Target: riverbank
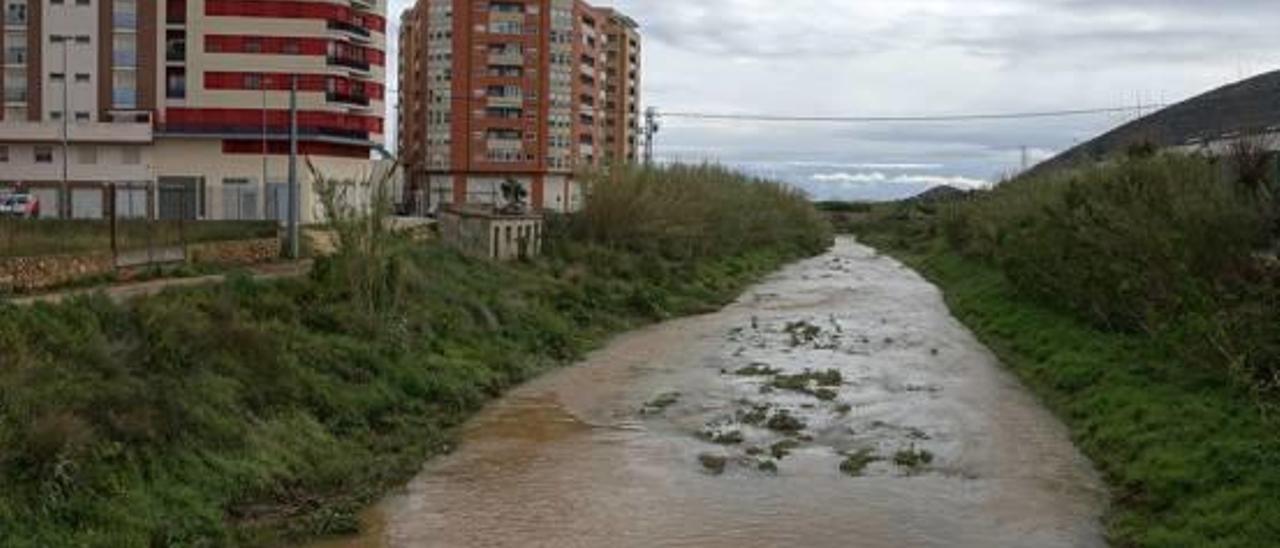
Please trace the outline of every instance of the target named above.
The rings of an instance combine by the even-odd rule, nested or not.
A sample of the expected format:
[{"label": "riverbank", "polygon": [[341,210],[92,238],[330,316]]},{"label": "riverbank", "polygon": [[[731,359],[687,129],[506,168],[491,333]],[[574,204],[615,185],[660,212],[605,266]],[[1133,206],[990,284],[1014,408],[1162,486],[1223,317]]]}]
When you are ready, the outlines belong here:
[{"label": "riverbank", "polygon": [[[730,301],[743,287],[788,261],[820,252],[830,241],[815,213],[795,193],[713,169],[670,168],[629,175],[594,196],[625,202],[652,215],[673,213],[647,201],[657,194],[698,208],[660,223],[632,214],[633,225],[615,228],[592,202],[581,217],[551,223],[544,257],[527,264],[501,265],[472,260],[434,244],[420,244],[381,233],[383,224],[352,217],[335,256],[318,260],[308,277],[263,282],[236,276],[219,285],[174,290],[120,304],[100,294],[27,307],[0,305],[0,526],[5,546],[276,545],[307,538],[355,532],[363,506],[412,476],[430,456],[449,451],[454,428],[489,400],[527,379],[578,358],[613,334],[664,318],[713,310]],[[725,246],[736,229],[749,233]],[[785,228],[767,233],[764,224]]]},{"label": "riverbank", "polygon": [[[1068,243],[1046,244],[1051,232],[1017,220],[1021,211],[979,197],[965,204],[897,204],[881,206],[852,225],[860,240],[907,263],[941,288],[952,311],[1069,426],[1075,443],[1103,473],[1112,495],[1106,522],[1110,542],[1117,546],[1267,546],[1280,537],[1280,438],[1267,414],[1269,394],[1260,391],[1244,365],[1261,368],[1267,365],[1267,346],[1247,346],[1249,358],[1235,371],[1216,356],[1195,351],[1203,325],[1194,324],[1196,310],[1182,310],[1183,315],[1150,313],[1146,318],[1166,322],[1157,330],[1145,332],[1106,327],[1072,306],[1078,294],[1066,288],[1047,297],[1014,283],[1003,266],[1023,275],[1037,262],[1018,262],[1019,253],[1080,253]],[[1073,276],[1091,267],[1111,267],[1138,284],[1125,304],[1143,301],[1133,295],[1158,263],[1135,260],[1157,250],[1131,237],[1128,255],[1101,254],[1093,258],[1079,257],[1074,264],[1041,262],[1037,275],[1064,285],[1087,281]],[[1004,225],[969,234],[974,238],[992,239],[994,255],[973,252],[948,224],[965,212],[985,221],[1001,214],[1018,236],[1001,235]],[[1093,217],[1076,217],[1075,229],[1086,232],[1113,205],[1076,183],[1074,201],[1096,211]],[[1252,333],[1222,333],[1238,340],[1262,340],[1275,334],[1275,324],[1260,323]],[[1048,208],[1033,205],[1026,213],[1050,223],[1062,220]],[[1151,217],[1135,217],[1129,225],[1164,222],[1155,212]],[[1094,241],[1093,247],[1113,246],[1126,233],[1117,230],[1113,241]],[[1161,202],[1148,197],[1140,206],[1158,208]],[[1079,292],[1119,288],[1077,286]],[[1182,288],[1198,287],[1199,279],[1186,279]],[[1203,225],[1187,225],[1184,230],[1199,231]],[[1242,301],[1247,305],[1264,305],[1264,301]],[[1166,232],[1164,238],[1177,238],[1177,232]],[[1214,214],[1231,215],[1225,207]]]}]

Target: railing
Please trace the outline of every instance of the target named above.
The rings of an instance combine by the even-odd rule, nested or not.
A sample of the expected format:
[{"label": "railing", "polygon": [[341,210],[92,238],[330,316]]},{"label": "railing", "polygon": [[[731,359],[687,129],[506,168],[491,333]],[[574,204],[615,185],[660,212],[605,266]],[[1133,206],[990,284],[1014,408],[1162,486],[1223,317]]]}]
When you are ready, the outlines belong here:
[{"label": "railing", "polygon": [[[262,125],[226,124],[227,125],[166,123],[158,130],[165,133],[188,135],[235,135],[258,136],[262,134]],[[299,127],[299,136],[303,139],[318,137],[332,137],[362,141],[368,141],[370,137],[369,131],[346,130],[331,128],[307,127]],[[286,133],[288,128],[284,129],[269,125],[268,130],[273,133]]]},{"label": "railing", "polygon": [[370,64],[367,62],[343,56],[330,55],[328,58],[328,64],[334,66],[341,66],[356,69],[367,73],[370,69]]},{"label": "railing", "polygon": [[327,28],[331,30],[337,30],[354,34],[368,39],[371,35],[370,31],[352,23],[336,20],[329,20],[327,23]]},{"label": "railing", "polygon": [[330,102],[336,102],[366,106],[370,106],[370,98],[366,96],[347,93],[335,92],[326,92],[326,99]]}]

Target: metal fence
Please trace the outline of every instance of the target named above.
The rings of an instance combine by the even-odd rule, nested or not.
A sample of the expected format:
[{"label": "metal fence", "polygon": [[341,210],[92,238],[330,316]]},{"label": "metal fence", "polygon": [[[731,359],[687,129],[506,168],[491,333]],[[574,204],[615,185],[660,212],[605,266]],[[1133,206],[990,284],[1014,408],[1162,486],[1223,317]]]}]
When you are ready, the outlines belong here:
[{"label": "metal fence", "polygon": [[111,253],[119,267],[186,261],[189,246],[201,243],[278,237],[279,223],[272,221],[216,221],[164,220],[124,218],[112,215],[108,219],[92,220],[32,219],[0,218],[0,258],[99,253]]}]

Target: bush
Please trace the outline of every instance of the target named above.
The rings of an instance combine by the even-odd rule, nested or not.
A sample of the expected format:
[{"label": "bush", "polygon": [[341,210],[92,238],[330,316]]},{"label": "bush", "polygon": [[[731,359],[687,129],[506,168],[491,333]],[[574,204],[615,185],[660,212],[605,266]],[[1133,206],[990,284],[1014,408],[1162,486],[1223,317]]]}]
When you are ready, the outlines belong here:
[{"label": "bush", "polygon": [[590,176],[585,210],[568,227],[576,238],[616,249],[677,260],[693,260],[736,255],[752,249],[771,248],[799,253],[816,253],[831,244],[829,225],[802,193],[783,184],[755,179],[715,165],[673,165],[664,167],[629,167]]},{"label": "bush", "polygon": [[1252,252],[1265,242],[1265,217],[1255,198],[1222,181],[1217,166],[1205,158],[1167,155],[1126,161],[1035,180],[1020,180],[1001,185],[981,199],[952,206],[941,226],[948,241],[969,253],[994,261],[1021,290],[1070,309],[1107,328],[1156,332],[1183,311],[1213,306],[1219,281],[1232,278],[1248,267]]}]

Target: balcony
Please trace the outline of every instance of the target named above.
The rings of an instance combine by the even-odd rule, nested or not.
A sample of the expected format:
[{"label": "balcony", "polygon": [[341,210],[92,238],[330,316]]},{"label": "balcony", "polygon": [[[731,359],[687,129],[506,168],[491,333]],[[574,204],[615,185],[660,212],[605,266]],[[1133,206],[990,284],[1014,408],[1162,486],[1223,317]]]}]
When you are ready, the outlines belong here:
[{"label": "balcony", "polygon": [[522,108],[524,99],[522,95],[491,95],[487,97],[487,107],[495,109],[510,108]]},{"label": "balcony", "polygon": [[370,106],[370,98],[364,95],[339,92],[326,92],[326,101],[334,103],[340,103],[365,107]]},{"label": "balcony", "polygon": [[518,152],[523,151],[524,144],[522,139],[518,138],[511,138],[489,137],[486,141],[487,150],[492,151],[497,151]]},{"label": "balcony", "polygon": [[337,20],[327,20],[327,29],[334,30],[354,35],[361,38],[368,39],[371,37],[370,31],[353,23]]},{"label": "balcony", "polygon": [[488,61],[489,65],[496,66],[518,66],[523,67],[525,63],[523,52],[515,51],[504,51],[489,54]]},{"label": "balcony", "polygon": [[366,73],[370,71],[370,65],[368,62],[345,56],[337,55],[329,55],[326,60],[330,66],[339,66],[355,70]]}]

